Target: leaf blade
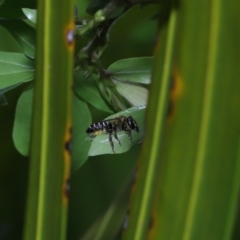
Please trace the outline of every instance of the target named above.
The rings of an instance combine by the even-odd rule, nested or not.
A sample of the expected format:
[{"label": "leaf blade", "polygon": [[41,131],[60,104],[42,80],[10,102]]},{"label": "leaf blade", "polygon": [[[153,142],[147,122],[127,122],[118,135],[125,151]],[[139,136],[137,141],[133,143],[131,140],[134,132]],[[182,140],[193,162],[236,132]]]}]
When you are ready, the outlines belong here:
[{"label": "leaf blade", "polygon": [[1,25],[9,31],[18,42],[21,46],[24,54],[30,58],[33,59],[35,58],[35,30],[27,24],[21,20],[15,20],[11,21],[3,21],[2,20]]},{"label": "leaf blade", "polygon": [[32,114],[33,90],[31,87],[30,89],[26,89],[21,95],[18,101],[16,109],[14,122],[13,133],[13,141],[16,148],[22,155],[27,156],[29,155],[30,139],[30,137]]},{"label": "leaf blade", "polygon": [[37,22],[37,11],[36,9],[24,8],[22,10],[25,15],[32,23],[36,24]]},{"label": "leaf blade", "polygon": [[98,79],[96,75],[93,74],[87,77],[84,77],[83,73],[79,71],[78,70],[75,74],[74,91],[79,97],[93,106],[98,109],[107,112],[111,113],[113,112],[102,97],[100,93],[96,83]]},{"label": "leaf blade", "polygon": [[143,105],[147,105],[148,94],[148,90],[146,88],[136,85],[114,81],[115,84],[118,92],[133,106]]},{"label": "leaf blade", "polygon": [[20,83],[30,81],[34,78],[34,71],[35,71],[34,67],[34,63],[30,60],[23,54],[19,53],[14,53],[0,52],[0,73],[1,71],[0,78],[0,89],[4,88]]},{"label": "leaf blade", "polygon": [[113,79],[119,81],[124,82],[128,82],[146,84],[150,84],[151,80],[151,76],[153,61],[153,57],[143,57],[139,58],[132,58],[120,60],[110,65],[107,70],[110,74]]},{"label": "leaf blade", "polygon": [[77,169],[81,167],[88,158],[88,152],[90,148],[91,143],[89,141],[85,141],[86,136],[85,133],[87,126],[90,125],[91,121],[91,116],[90,112],[86,103],[80,100],[75,96],[74,95],[73,102],[73,126],[72,147],[72,163],[71,168],[72,172],[77,170]]}]

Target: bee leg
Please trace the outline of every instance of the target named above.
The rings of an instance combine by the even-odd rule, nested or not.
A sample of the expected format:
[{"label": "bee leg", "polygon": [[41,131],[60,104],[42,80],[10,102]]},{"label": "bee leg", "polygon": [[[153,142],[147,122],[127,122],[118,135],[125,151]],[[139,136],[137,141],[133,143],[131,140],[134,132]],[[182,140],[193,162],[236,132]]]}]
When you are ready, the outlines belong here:
[{"label": "bee leg", "polygon": [[112,140],[112,133],[109,133],[109,139],[110,145],[114,154],[115,154],[113,141]]},{"label": "bee leg", "polygon": [[115,138],[118,142],[120,146],[122,146],[120,141],[117,135],[117,132],[115,131],[113,131],[113,134]]},{"label": "bee leg", "polygon": [[125,131],[128,135],[131,141],[132,142],[133,142],[132,139],[132,135],[131,130],[125,130]]}]

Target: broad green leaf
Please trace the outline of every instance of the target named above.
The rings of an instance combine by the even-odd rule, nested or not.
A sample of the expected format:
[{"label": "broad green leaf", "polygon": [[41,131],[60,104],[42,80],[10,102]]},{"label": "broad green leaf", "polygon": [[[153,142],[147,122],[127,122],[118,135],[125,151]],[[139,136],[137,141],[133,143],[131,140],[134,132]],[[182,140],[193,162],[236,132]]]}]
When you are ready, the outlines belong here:
[{"label": "broad green leaf", "polygon": [[127,100],[132,106],[145,105],[147,104],[148,95],[148,91],[146,88],[136,85],[114,81],[115,84],[118,92],[124,97],[127,99]]},{"label": "broad green leaf", "polygon": [[109,79],[105,79],[104,81],[98,81],[99,90],[106,101],[112,106],[115,111],[115,112],[127,109],[127,108],[131,107],[131,104],[116,90],[116,86],[111,82],[110,83]]},{"label": "broad green leaf", "polygon": [[[119,146],[118,142],[113,138],[114,147],[114,151],[118,154],[118,153],[122,153],[127,151],[132,147],[137,144],[141,143],[144,135],[144,118],[145,114],[146,106],[136,106],[126,110],[110,116],[105,120],[114,118],[118,116],[132,116],[133,118],[136,122],[139,128],[139,133],[135,132],[137,131],[132,131],[132,138],[133,142],[132,144],[127,134],[122,131],[118,132],[117,134],[122,146]],[[107,133],[102,135],[96,136],[92,141],[91,147],[89,151],[89,156],[92,156],[104,154],[113,154],[109,141],[109,137]],[[90,138],[85,138],[88,139]]]},{"label": "broad green leaf", "polygon": [[[169,106],[169,90],[171,82],[171,68],[173,63],[175,36],[178,19],[177,10],[170,7],[172,3],[168,2],[168,9],[163,8],[165,16],[169,16],[167,23],[162,28],[160,33],[161,39],[161,46],[157,48],[157,53],[153,68],[154,69],[153,80],[150,89],[151,93],[149,97],[146,121],[146,132],[140,155],[138,168],[137,179],[132,196],[130,208],[130,214],[128,226],[123,236],[123,240],[144,240],[151,237],[153,240],[152,236],[147,236],[153,226],[157,229],[157,222],[155,213],[151,215],[152,206],[153,202],[159,200],[154,198],[154,194],[157,194],[154,189],[157,177],[160,175],[158,167],[161,162],[166,162],[165,158],[161,158],[161,152],[164,148],[166,139],[164,137],[166,129],[166,119]],[[177,201],[177,197],[173,200]],[[162,239],[157,237],[154,239]],[[165,239],[172,239],[170,238],[162,238]],[[158,194],[161,193],[159,190]]]},{"label": "broad green leaf", "polygon": [[101,95],[97,86],[97,76],[93,74],[87,77],[85,77],[81,71],[76,71],[75,74],[74,91],[77,95],[79,97],[93,106],[98,109],[107,112],[111,113],[113,112],[107,104]]},{"label": "broad green leaf", "polygon": [[64,1],[53,0],[49,1],[38,1],[38,17],[36,47],[36,77],[34,83],[33,118],[31,131],[30,172],[23,240],[30,240],[36,239],[41,240],[66,240],[66,229],[69,195],[69,183],[71,164],[71,156],[70,147],[72,123],[72,93],[71,88],[73,76],[74,32],[75,25],[73,12],[74,8],[74,0]]},{"label": "broad green leaf", "polygon": [[75,96],[74,95],[73,106],[73,122],[72,137],[72,141],[71,145],[72,145],[71,151],[72,157],[72,161],[71,170],[74,171],[76,170],[87,160],[88,156],[88,152],[90,148],[91,142],[89,141],[85,141],[86,137],[86,131],[87,127],[91,124],[91,115],[89,110],[87,104]]},{"label": "broad green leaf", "polygon": [[8,87],[14,85],[18,83],[26,82],[32,80],[34,77],[34,70],[35,72],[34,66],[34,62],[27,58],[24,54],[18,53],[14,53],[0,52],[0,89]]},{"label": "broad green leaf", "polygon": [[33,59],[35,56],[35,29],[34,29],[27,24],[21,20],[15,20],[11,21],[1,21],[0,24],[6,28],[13,36],[18,42],[21,46],[24,54]]},{"label": "broad green leaf", "polygon": [[37,22],[37,10],[35,9],[23,8],[22,10],[25,15],[32,23],[36,24]]},{"label": "broad green leaf", "polygon": [[30,134],[31,127],[32,111],[33,91],[32,87],[29,89],[25,90],[21,95],[18,101],[16,109],[14,122],[13,133],[13,141],[16,148],[22,155],[27,156],[29,155]]},{"label": "broad green leaf", "polygon": [[[88,157],[88,152],[90,147],[91,141],[85,141],[86,136],[85,132],[87,128],[91,123],[91,116],[86,103],[83,102],[74,95],[73,102],[73,125],[71,145],[72,159],[72,171],[74,171],[82,165],[86,161]],[[30,140],[30,136],[32,113],[33,90],[32,88],[24,91],[21,95],[19,99],[17,104],[14,123],[13,134],[13,138],[14,144],[16,148],[22,155],[27,156],[29,155]]]},{"label": "broad green leaf", "polygon": [[[240,167],[240,146],[239,142],[240,104],[240,70],[239,65],[240,59],[239,48],[240,36],[239,32],[240,26],[239,16],[240,10],[240,2],[199,0],[195,1],[182,1],[180,8],[170,8],[170,17],[164,26],[157,43],[154,68],[146,122],[146,134],[140,158],[138,177],[130,207],[130,221],[123,240],[167,239],[176,240],[223,240],[232,239],[234,224],[239,207]],[[162,34],[166,25],[169,35]],[[172,79],[172,84],[163,84]]]},{"label": "broad green leaf", "polygon": [[107,70],[111,75],[111,77],[115,80],[123,82],[131,82],[136,83],[149,84],[151,81],[151,74],[153,62],[153,57],[143,57],[139,58],[132,58],[120,60],[110,65]]}]

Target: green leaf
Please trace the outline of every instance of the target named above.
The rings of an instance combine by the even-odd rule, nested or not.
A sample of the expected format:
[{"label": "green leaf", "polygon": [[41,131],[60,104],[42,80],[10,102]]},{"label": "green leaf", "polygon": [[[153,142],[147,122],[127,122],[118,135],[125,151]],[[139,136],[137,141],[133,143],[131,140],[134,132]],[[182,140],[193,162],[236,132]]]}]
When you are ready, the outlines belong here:
[{"label": "green leaf", "polygon": [[16,148],[22,155],[27,156],[29,155],[30,134],[31,127],[32,109],[33,93],[33,89],[31,88],[32,89],[27,89],[23,92],[18,100],[15,116],[14,122],[13,133],[13,141]]},{"label": "green leaf", "polygon": [[33,79],[34,77],[34,62],[27,58],[24,54],[18,53],[14,53],[0,52],[0,88],[4,88],[15,84],[29,81]]},{"label": "green leaf", "polygon": [[96,83],[98,79],[98,77],[97,76],[93,74],[87,77],[85,77],[81,71],[76,71],[75,74],[74,91],[77,95],[79,97],[93,106],[98,109],[106,112],[113,113],[113,112],[107,104],[101,95],[98,88]]},{"label": "green leaf", "polygon": [[[118,142],[113,138],[114,146],[114,151],[117,153],[122,153],[128,151],[134,145],[141,143],[144,133],[144,118],[146,107],[147,106],[136,106],[126,110],[110,116],[105,120],[114,118],[118,116],[132,116],[133,118],[136,122],[139,128],[139,133],[135,132],[137,131],[132,131],[132,138],[133,142],[132,144],[127,134],[122,131],[117,133],[118,137],[121,142],[122,146],[119,146]],[[109,141],[109,137],[107,133],[102,135],[96,136],[97,137],[93,138],[91,147],[89,151],[89,156],[92,156],[104,154],[113,154]]]},{"label": "green leaf", "polygon": [[[72,171],[76,170],[86,161],[88,157],[88,152],[90,147],[91,141],[85,141],[86,135],[85,131],[91,122],[91,116],[86,103],[80,100],[74,95],[73,102],[73,126],[71,146],[72,160]],[[16,148],[22,155],[27,156],[29,155],[31,122],[32,116],[33,89],[33,88],[29,89],[29,88],[23,92],[20,97],[17,104],[14,123],[13,134],[13,138],[14,144]]]},{"label": "green leaf", "polygon": [[2,21],[0,22],[2,26],[6,28],[13,36],[18,42],[21,46],[24,54],[33,59],[35,56],[35,29],[31,27],[27,24],[21,20],[14,20],[12,21]]},{"label": "green leaf", "polygon": [[148,91],[146,88],[136,85],[114,81],[115,84],[118,92],[124,97],[128,100],[128,102],[134,106],[142,105],[146,105],[147,103],[148,95]]},{"label": "green leaf", "polygon": [[89,110],[87,104],[79,99],[75,96],[74,95],[73,106],[73,121],[72,142],[72,147],[71,151],[72,157],[72,161],[71,170],[74,171],[76,170],[87,160],[88,156],[88,152],[90,148],[91,142],[89,141],[85,141],[86,137],[86,133],[85,133],[87,128],[91,123],[91,115]]},{"label": "green leaf", "polygon": [[30,160],[31,162],[29,172],[30,173],[23,239],[28,240],[36,239],[41,240],[62,240],[66,239],[66,232],[67,214],[69,198],[69,186],[71,155],[69,149],[71,136],[72,122],[72,96],[71,87],[73,75],[74,31],[74,18],[73,14],[74,4],[73,0],[64,1],[52,0],[50,1],[38,1],[38,20],[37,28],[36,76],[34,84],[33,119],[32,123]]},{"label": "green leaf", "polygon": [[[154,191],[154,187],[156,184],[156,179],[160,176],[158,167],[160,163],[165,163],[165,156],[163,156],[162,152],[165,148],[165,141],[168,140],[171,142],[171,138],[166,139],[164,136],[168,126],[166,122],[169,109],[169,91],[171,84],[172,65],[173,63],[175,36],[178,21],[177,14],[177,9],[173,7],[170,12],[171,2],[166,2],[167,8],[163,5],[164,12],[169,18],[168,23],[164,25],[160,32],[161,40],[161,47],[157,47],[157,53],[155,58],[153,80],[150,89],[151,93],[149,97],[148,109],[146,119],[146,134],[144,138],[144,143],[141,150],[137,179],[132,196],[130,210],[130,215],[127,229],[124,233],[123,238],[125,240],[130,240],[134,239],[138,240],[153,239],[152,234],[152,228],[157,229],[156,224],[164,222],[160,218],[158,223],[157,221],[155,211],[151,216],[151,211],[154,211],[153,207],[153,203],[158,203],[158,198],[154,199],[154,194],[161,194],[161,191]],[[154,239],[172,239],[170,237],[161,238],[157,237]],[[166,169],[161,168],[162,172],[161,176],[163,176]],[[179,206],[176,196],[174,199],[176,205]],[[166,204],[168,202],[167,196],[164,195]],[[183,139],[184,134],[178,136]],[[169,222],[167,218],[166,220],[171,225],[172,222]],[[169,210],[174,211],[174,207]],[[178,174],[175,175],[178,179]],[[175,151],[177,155],[179,153]],[[165,182],[161,182],[163,185]]]},{"label": "green leaf", "polygon": [[35,9],[23,8],[22,10],[25,15],[32,23],[36,24],[37,22],[37,10]]},{"label": "green leaf", "polygon": [[157,43],[153,75],[146,122],[147,130],[139,161],[138,178],[133,191],[131,200],[129,224],[123,240],[167,239],[176,240],[223,240],[232,239],[233,235],[234,224],[239,207],[240,151],[239,125],[240,121],[240,70],[239,65],[240,59],[239,48],[240,36],[239,32],[240,26],[239,16],[240,10],[240,2],[200,0],[196,1],[182,1],[180,9],[172,6],[169,19],[164,26],[163,30],[169,25],[167,35],[161,30]]},{"label": "green leaf", "polygon": [[123,82],[132,82],[136,83],[149,84],[151,81],[151,76],[153,60],[153,57],[143,57],[139,58],[132,58],[120,60],[110,65],[107,70],[111,75],[111,77],[115,80]]}]

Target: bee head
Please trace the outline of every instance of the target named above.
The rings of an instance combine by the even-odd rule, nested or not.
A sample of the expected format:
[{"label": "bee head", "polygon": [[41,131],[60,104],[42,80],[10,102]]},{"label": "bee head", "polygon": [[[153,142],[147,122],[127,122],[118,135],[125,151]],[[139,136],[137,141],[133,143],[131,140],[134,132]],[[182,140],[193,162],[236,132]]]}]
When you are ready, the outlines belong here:
[{"label": "bee head", "polygon": [[126,120],[127,124],[131,130],[135,130],[135,131],[139,132],[139,128],[138,128],[137,124],[131,116],[127,117]]}]

